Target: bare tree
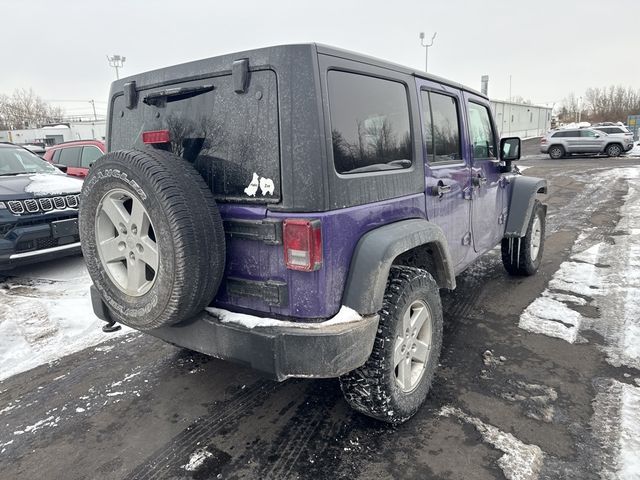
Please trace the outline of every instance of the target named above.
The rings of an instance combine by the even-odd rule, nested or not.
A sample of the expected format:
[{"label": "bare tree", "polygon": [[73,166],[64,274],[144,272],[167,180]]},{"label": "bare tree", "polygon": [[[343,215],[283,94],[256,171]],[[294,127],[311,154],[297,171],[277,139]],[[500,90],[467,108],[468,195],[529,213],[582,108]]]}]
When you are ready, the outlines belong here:
[{"label": "bare tree", "polygon": [[566,122],[575,121],[578,108],[582,108],[582,118],[587,121],[594,123],[608,121],[614,122],[619,121],[626,121],[627,115],[640,114],[640,90],[635,90],[631,87],[613,86],[598,88],[598,87],[586,89],[582,105],[578,106],[574,93],[565,98],[562,103],[559,116],[561,121]]},{"label": "bare tree", "polygon": [[50,123],[61,122],[65,113],[60,107],[53,107],[45,101],[30,88],[29,90],[23,89],[16,89],[11,96],[4,94],[0,94],[0,128],[5,129],[15,129],[37,127]]}]

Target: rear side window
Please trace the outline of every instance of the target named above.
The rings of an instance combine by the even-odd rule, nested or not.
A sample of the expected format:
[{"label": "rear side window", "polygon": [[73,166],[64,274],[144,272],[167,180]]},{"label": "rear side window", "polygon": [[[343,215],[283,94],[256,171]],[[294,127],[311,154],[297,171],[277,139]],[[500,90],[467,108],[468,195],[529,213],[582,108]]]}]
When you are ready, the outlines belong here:
[{"label": "rear side window", "polygon": [[459,118],[459,109],[457,101],[454,97],[433,92],[422,91],[422,117],[425,145],[428,159],[430,163],[457,160],[461,159],[461,148]]},{"label": "rear side window", "polygon": [[402,83],[361,75],[332,70],[328,74],[328,83],[333,154],[336,171],[341,174],[350,174],[409,168],[413,161],[409,112],[406,88]]},{"label": "rear side window", "polygon": [[58,159],[58,163],[64,165],[68,167],[78,167],[80,163],[80,156],[82,147],[70,147],[61,149],[60,154]]},{"label": "rear side window", "polygon": [[85,168],[89,168],[95,161],[103,155],[102,151],[96,147],[92,146],[84,146],[82,152],[81,163],[81,167]]},{"label": "rear side window", "polygon": [[54,164],[58,164],[59,162],[60,149],[56,149],[58,150],[54,150],[52,157],[52,161]]},{"label": "rear side window", "polygon": [[554,138],[573,137],[579,137],[581,132],[577,131],[561,131],[563,132],[558,132],[553,135]]}]

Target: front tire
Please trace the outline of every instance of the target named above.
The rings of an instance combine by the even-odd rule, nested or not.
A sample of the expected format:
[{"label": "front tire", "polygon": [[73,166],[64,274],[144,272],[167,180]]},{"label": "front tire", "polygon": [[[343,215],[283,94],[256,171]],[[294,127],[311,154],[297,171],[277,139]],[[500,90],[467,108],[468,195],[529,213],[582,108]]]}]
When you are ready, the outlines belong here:
[{"label": "front tire", "polygon": [[622,149],[620,145],[616,144],[611,144],[606,147],[606,148],[605,152],[608,157],[617,157],[621,155],[623,150]]},{"label": "front tire", "polygon": [[443,318],[438,286],[430,274],[420,269],[393,265],[390,271],[381,311],[379,327],[371,356],[363,366],[340,377],[340,385],[346,400],[352,408],[366,415],[388,423],[399,424],[413,416],[425,400],[431,384],[441,351],[443,328]]},{"label": "front tire", "polygon": [[508,273],[515,276],[530,276],[536,273],[540,265],[544,247],[546,223],[545,209],[539,200],[535,200],[534,206],[525,237],[519,238],[504,238],[501,243],[501,251],[503,264]]}]

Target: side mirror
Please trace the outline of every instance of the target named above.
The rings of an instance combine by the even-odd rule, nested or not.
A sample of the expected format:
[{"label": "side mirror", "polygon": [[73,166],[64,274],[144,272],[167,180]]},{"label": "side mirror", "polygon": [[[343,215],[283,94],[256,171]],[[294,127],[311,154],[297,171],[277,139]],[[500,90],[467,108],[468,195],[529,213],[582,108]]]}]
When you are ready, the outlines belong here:
[{"label": "side mirror", "polygon": [[521,141],[519,137],[507,137],[501,139],[500,144],[500,160],[507,162],[510,162],[518,160],[521,158]]},{"label": "side mirror", "polygon": [[57,168],[62,172],[66,174],[68,169],[69,168],[65,165],[59,164],[53,164],[53,166]]}]

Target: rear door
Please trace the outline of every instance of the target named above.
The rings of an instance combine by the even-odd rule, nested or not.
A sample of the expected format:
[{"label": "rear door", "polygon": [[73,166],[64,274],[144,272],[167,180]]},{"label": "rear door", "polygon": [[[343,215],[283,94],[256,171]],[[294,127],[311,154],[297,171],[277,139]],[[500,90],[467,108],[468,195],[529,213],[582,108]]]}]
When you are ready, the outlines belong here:
[{"label": "rear door", "polygon": [[464,99],[461,92],[455,89],[418,78],[417,82],[420,89],[421,119],[423,140],[426,164],[425,168],[426,186],[426,207],[428,219],[441,227],[448,241],[454,265],[462,265],[467,257],[473,255],[471,245],[470,210],[471,206],[470,197],[471,192],[470,181],[470,160],[463,147],[465,124],[463,112]]},{"label": "rear door", "polygon": [[83,147],[82,152],[80,163],[80,173],[82,177],[86,176],[90,168],[95,161],[103,155],[102,151],[98,147],[89,145]]},{"label": "rear door", "polygon": [[69,175],[83,177],[82,171],[80,168],[80,160],[82,148],[81,145],[77,147],[71,147],[61,148],[57,163],[67,166],[67,174]]},{"label": "rear door", "polygon": [[481,97],[465,92],[466,105],[469,133],[469,143],[472,160],[471,176],[472,194],[472,221],[473,243],[476,252],[482,253],[494,247],[502,238],[504,229],[503,192],[502,174],[500,170],[498,154],[498,137],[489,102]]},{"label": "rear door", "polygon": [[587,151],[587,146],[582,137],[580,131],[576,130],[564,132],[564,136],[566,145],[566,149],[567,153],[581,153]]}]

